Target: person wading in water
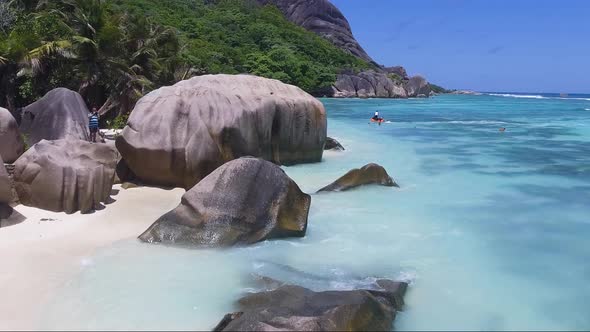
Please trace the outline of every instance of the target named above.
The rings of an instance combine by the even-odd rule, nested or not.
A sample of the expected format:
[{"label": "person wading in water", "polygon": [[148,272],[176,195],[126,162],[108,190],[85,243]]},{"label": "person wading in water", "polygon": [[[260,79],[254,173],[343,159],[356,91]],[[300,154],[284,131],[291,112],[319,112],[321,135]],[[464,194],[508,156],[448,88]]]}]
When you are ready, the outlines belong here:
[{"label": "person wading in water", "polygon": [[96,143],[96,137],[98,132],[99,126],[99,117],[98,112],[96,107],[95,106],[92,110],[91,114],[89,116],[89,125],[90,137],[90,141]]}]

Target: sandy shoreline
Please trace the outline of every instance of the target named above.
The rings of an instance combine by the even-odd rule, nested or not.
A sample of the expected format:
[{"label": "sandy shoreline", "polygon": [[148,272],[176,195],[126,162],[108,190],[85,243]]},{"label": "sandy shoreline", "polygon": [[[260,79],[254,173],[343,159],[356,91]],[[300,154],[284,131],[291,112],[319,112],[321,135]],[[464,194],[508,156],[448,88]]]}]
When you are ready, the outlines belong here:
[{"label": "sandy shoreline", "polygon": [[167,190],[156,188],[137,188],[125,190],[118,185],[113,188],[117,194],[113,196],[114,202],[101,211],[86,215],[57,213],[19,205],[15,209],[28,218],[22,224],[0,229],[0,295],[0,329],[7,330],[39,329],[37,322],[44,305],[58,288],[80,269],[86,260],[98,249],[118,241],[137,237],[161,215],[177,206],[185,190],[179,189]]}]

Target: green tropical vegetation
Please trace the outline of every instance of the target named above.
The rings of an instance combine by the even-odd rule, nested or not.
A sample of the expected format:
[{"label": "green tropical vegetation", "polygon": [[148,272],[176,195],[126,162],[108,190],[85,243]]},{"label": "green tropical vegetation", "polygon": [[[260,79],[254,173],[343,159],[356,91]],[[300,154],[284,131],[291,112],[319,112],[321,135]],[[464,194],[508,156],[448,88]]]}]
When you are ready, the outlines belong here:
[{"label": "green tropical vegetation", "polygon": [[449,90],[442,87],[438,85],[431,83],[429,83],[429,86],[431,90],[435,93],[440,94],[449,93],[453,91],[451,90]]},{"label": "green tropical vegetation", "polygon": [[299,86],[310,93],[320,94],[335,81],[337,73],[343,69],[361,70],[371,65],[340,50],[325,40],[287,21],[276,7],[262,6],[248,0],[0,0],[0,106],[13,110],[31,103],[55,87],[66,87],[79,92],[90,107],[99,107],[102,115],[112,123],[122,122],[140,97],[154,89],[192,76],[210,73],[249,73],[276,79]]}]

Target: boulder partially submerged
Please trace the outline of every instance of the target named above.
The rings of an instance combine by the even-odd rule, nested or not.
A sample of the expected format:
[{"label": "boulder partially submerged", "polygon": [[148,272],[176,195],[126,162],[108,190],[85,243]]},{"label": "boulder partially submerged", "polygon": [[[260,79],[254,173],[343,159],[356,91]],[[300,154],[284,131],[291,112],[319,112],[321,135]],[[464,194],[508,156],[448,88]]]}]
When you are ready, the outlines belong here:
[{"label": "boulder partially submerged", "polygon": [[329,137],[327,137],[326,142],[324,148],[324,150],[329,150],[344,151],[345,149],[336,139]]},{"label": "boulder partially submerged", "polygon": [[0,155],[6,163],[13,163],[24,151],[24,145],[22,137],[19,130],[17,122],[9,111],[3,108],[0,108]]},{"label": "boulder partially submerged", "polygon": [[17,193],[22,204],[56,212],[74,213],[78,210],[85,214],[101,207],[103,202],[108,202],[113,184],[117,159],[117,151],[105,144],[93,144],[85,141],[68,139],[64,140],[49,141],[43,140],[35,145],[19,158],[15,164],[14,180]]},{"label": "boulder partially submerged", "polygon": [[403,307],[403,300],[407,287],[406,283],[387,280],[379,280],[375,289],[315,292],[299,286],[283,285],[274,290],[246,295],[238,301],[239,311],[226,315],[213,331],[364,331],[391,331],[396,314]]},{"label": "boulder partially submerged", "polygon": [[205,75],[182,81],[173,86],[161,88],[150,93],[140,100],[131,114],[127,125],[116,141],[117,147],[130,169],[139,179],[148,184],[183,187],[188,190],[210,173],[226,162],[244,156],[258,157],[283,165],[321,161],[326,135],[327,126],[325,110],[321,102],[297,87],[274,80],[248,75]]},{"label": "boulder partially submerged", "polygon": [[88,123],[88,117],[89,111],[83,99],[80,94],[65,88],[57,88],[47,93],[44,97],[23,109],[22,120],[20,127],[21,132],[24,134],[27,144],[31,146],[43,140],[77,139],[87,141],[89,140]]},{"label": "boulder partially submerged", "polygon": [[160,218],[145,232],[139,237],[143,242],[158,242],[201,247],[225,247],[235,245],[249,244],[269,239],[289,237],[301,237],[305,235],[311,198],[300,190],[296,183],[287,176],[281,168],[267,161],[250,157],[244,157],[225,164],[206,177],[183,196],[181,203],[178,207]]},{"label": "boulder partially submerged", "polygon": [[372,163],[367,165],[366,165],[359,169],[353,169],[331,184],[319,190],[318,192],[329,191],[346,191],[362,185],[376,184],[391,187],[399,187],[395,181],[391,178],[383,167],[377,164]]}]

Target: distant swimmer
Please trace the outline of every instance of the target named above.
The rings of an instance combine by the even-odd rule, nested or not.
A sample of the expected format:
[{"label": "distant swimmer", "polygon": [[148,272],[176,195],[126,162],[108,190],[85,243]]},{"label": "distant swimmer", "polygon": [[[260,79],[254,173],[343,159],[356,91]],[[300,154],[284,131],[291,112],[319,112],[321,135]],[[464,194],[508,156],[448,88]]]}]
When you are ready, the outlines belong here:
[{"label": "distant swimmer", "polygon": [[505,129],[507,128],[503,127],[499,129],[500,132],[504,132],[507,130]]}]

